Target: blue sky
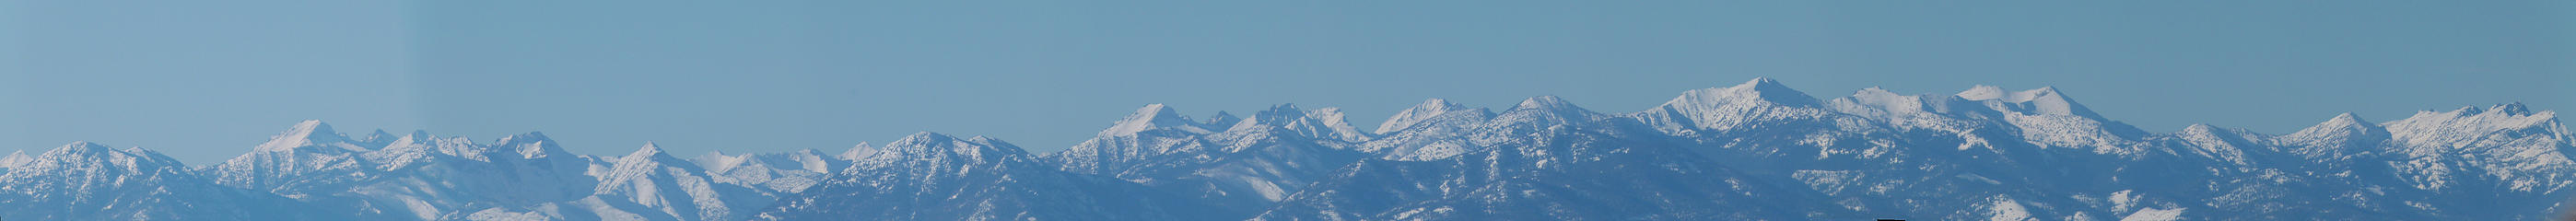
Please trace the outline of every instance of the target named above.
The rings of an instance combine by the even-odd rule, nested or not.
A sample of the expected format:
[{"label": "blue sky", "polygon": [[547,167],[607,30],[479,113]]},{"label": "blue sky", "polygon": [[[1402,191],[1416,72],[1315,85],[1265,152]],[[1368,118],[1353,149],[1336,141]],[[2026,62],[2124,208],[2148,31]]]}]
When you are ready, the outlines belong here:
[{"label": "blue sky", "polygon": [[1525,97],[1554,94],[1599,112],[1632,112],[1666,101],[1684,90],[1732,85],[1754,77],[1771,77],[1810,94],[1831,99],[1872,85],[1904,93],[1952,93],[1981,83],[2015,89],[2055,86],[2099,112],[2155,131],[2171,131],[2196,122],[2282,134],[2348,111],[2376,121],[2394,120],[2420,110],[2514,102],[2557,111],[2576,105],[2576,4],[2563,1],[2113,2],[2013,1],[1940,2],[1680,1],[1559,2],[1555,1],[1249,1],[977,2],[791,1],[735,2],[669,1],[295,1],[151,2],[0,0],[0,88],[0,146],[35,151],[78,140],[157,149],[199,165],[239,154],[300,119],[325,119],[346,132],[423,130],[484,140],[541,130],[580,153],[622,155],[649,140],[680,153],[778,151],[807,148],[835,151],[863,141],[883,142],[919,130],[998,137],[1041,152],[1070,146],[1145,103],[1167,103],[1194,117],[1222,111],[1247,112],[1280,103],[1342,108],[1365,127],[1425,98],[1445,98],[1472,106],[1504,108]]}]

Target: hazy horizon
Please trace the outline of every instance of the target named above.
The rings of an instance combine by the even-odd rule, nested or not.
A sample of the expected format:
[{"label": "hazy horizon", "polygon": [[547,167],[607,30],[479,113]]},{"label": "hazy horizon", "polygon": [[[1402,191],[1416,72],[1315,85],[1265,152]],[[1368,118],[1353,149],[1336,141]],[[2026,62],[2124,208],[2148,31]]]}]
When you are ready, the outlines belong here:
[{"label": "hazy horizon", "polygon": [[324,2],[265,1],[144,3],[0,1],[0,80],[0,106],[0,143],[14,150],[40,151],[74,141],[152,148],[200,166],[238,155],[302,119],[325,120],[344,133],[426,131],[484,141],[541,130],[579,154],[618,155],[653,141],[677,154],[839,150],[861,142],[881,143],[918,131],[1001,138],[1040,153],[1071,147],[1146,103],[1165,103],[1198,120],[1221,110],[1243,116],[1283,102],[1306,108],[1339,107],[1363,130],[1426,98],[1443,98],[1472,107],[1504,109],[1524,98],[1551,94],[1600,113],[1624,113],[1647,109],[1687,90],[1726,86],[1765,76],[1823,100],[1874,86],[1905,94],[1951,94],[1981,83],[2018,91],[2051,85],[2111,119],[2161,133],[2200,123],[2279,135],[2349,112],[2384,123],[2421,111],[2521,102],[2538,111],[2576,108],[2576,28],[2576,3],[2546,1],[2269,3],[1979,1],[1947,3],[1720,2],[1396,2],[1364,3],[1132,2],[1019,4],[800,2],[728,4],[667,1],[584,3],[472,1]]}]

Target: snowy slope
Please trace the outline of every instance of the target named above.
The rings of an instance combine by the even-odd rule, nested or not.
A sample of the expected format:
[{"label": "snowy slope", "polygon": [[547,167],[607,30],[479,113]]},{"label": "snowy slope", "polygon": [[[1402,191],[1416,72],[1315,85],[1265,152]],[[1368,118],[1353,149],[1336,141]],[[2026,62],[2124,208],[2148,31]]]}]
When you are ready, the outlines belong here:
[{"label": "snowy slope", "polygon": [[1507,108],[1486,109],[1431,99],[1394,114],[1372,131],[1357,130],[1338,109],[1280,105],[1242,116],[1222,112],[1197,120],[1161,104],[1145,105],[1063,152],[1034,154],[996,139],[921,133],[879,147],[863,143],[835,153],[815,150],[678,157],[650,144],[618,157],[577,154],[539,132],[482,141],[423,132],[344,134],[319,121],[300,122],[229,160],[191,167],[154,152],[77,143],[38,153],[19,152],[0,157],[0,220],[1342,220],[1857,220],[1886,218],[1936,220],[2536,220],[2559,214],[2576,186],[2576,143],[2556,114],[2513,103],[2424,112],[2377,122],[2351,114],[2320,116],[2318,125],[2279,135],[2202,123],[2174,131],[2144,131],[2095,112],[2056,87],[2014,91],[1984,85],[1953,93],[1908,94],[1871,87],[1841,97],[1819,98],[1767,78],[1689,91],[1647,110],[1602,114],[1549,95],[1531,98]]},{"label": "snowy slope", "polygon": [[780,195],[797,192],[819,182],[829,173],[851,165],[850,157],[842,156],[872,154],[873,149],[863,145],[848,150],[842,155],[825,155],[820,151],[809,149],[789,152],[744,154],[740,155],[724,155],[721,151],[706,154],[690,160],[713,176],[719,182],[755,187],[765,195]]},{"label": "snowy slope", "polygon": [[1375,153],[1382,159],[1419,161],[1446,158],[1471,149],[1479,149],[1466,140],[1465,135],[1494,117],[1496,113],[1484,108],[1469,108],[1441,99],[1431,99],[1393,115],[1378,128],[1380,137],[1360,144],[1359,151]]},{"label": "snowy slope", "polygon": [[369,147],[357,144],[332,129],[329,125],[317,120],[308,120],[297,124],[268,141],[257,146],[250,152],[206,169],[216,178],[217,183],[236,187],[267,190],[291,185],[297,179],[307,177],[370,172],[375,163],[369,162],[359,155],[373,150]]},{"label": "snowy slope", "polygon": [[1643,125],[1614,119],[1576,107],[1552,97],[1533,98],[1504,113],[1474,140],[1483,148],[1452,157],[1428,161],[1367,160],[1347,168],[1256,218],[1260,220],[1493,220],[1516,219],[1563,220],[1795,220],[1807,215],[1799,210],[1812,207],[1798,197],[1772,196],[1789,193],[1755,182],[1685,150],[1658,144],[1660,136]]},{"label": "snowy slope", "polygon": [[1148,191],[1142,186],[1106,177],[1061,171],[1019,148],[997,140],[983,137],[959,138],[924,131],[890,143],[879,152],[840,172],[830,180],[784,199],[777,205],[756,216],[754,220],[1201,220],[1196,203]]},{"label": "snowy slope", "polygon": [[737,183],[721,182],[712,174],[694,163],[677,158],[663,152],[658,146],[648,143],[637,151],[620,158],[615,164],[615,169],[601,176],[599,186],[593,190],[594,196],[604,199],[628,202],[653,209],[657,212],[684,220],[734,220],[746,217],[749,211],[765,207],[774,197],[764,195],[757,187],[744,186]]},{"label": "snowy slope", "polygon": [[95,143],[75,142],[46,152],[28,159],[0,178],[9,182],[0,186],[0,208],[0,219],[15,220],[332,220],[353,218],[342,214],[297,212],[293,209],[306,206],[283,197],[219,185],[211,180],[192,173],[180,162],[155,152],[138,148],[115,150]]}]

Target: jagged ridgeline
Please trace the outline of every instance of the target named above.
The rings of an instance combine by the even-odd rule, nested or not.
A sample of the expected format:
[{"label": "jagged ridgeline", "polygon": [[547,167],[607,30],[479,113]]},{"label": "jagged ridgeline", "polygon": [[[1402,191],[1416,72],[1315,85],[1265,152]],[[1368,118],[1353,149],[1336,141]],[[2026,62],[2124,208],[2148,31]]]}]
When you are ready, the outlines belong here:
[{"label": "jagged ridgeline", "polygon": [[0,219],[11,220],[1867,220],[2534,220],[2551,218],[2576,183],[2576,163],[2568,159],[2571,134],[2551,113],[2512,104],[2421,112],[2393,121],[2370,121],[2347,113],[2289,134],[2267,134],[2202,124],[2171,132],[2144,131],[2094,112],[2050,87],[2015,92],[1982,85],[1959,93],[1908,95],[1874,88],[1821,100],[1764,78],[1728,87],[1693,90],[1651,109],[1625,113],[1596,112],[1553,97],[1537,97],[1500,109],[1476,108],[1433,99],[1397,113],[1370,132],[1354,128],[1337,109],[1280,105],[1245,116],[1224,112],[1196,119],[1162,105],[1148,105],[1060,153],[1033,153],[1001,139],[918,133],[877,146],[862,144],[837,153],[809,150],[776,153],[673,155],[650,143],[620,157],[570,153],[540,132],[482,142],[421,132],[344,134],[318,121],[305,121],[227,161],[191,166],[153,151],[80,142],[35,154],[13,153],[0,161]]}]

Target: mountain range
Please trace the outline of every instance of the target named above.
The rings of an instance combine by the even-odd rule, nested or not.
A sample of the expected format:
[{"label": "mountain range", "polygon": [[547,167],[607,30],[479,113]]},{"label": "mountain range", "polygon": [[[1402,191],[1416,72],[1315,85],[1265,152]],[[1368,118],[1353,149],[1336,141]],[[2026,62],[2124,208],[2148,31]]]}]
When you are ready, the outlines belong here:
[{"label": "mountain range", "polygon": [[1197,119],[1160,104],[1146,105],[1072,148],[1037,154],[997,138],[920,132],[878,146],[865,143],[834,153],[810,149],[776,153],[676,155],[649,142],[621,156],[574,154],[542,133],[530,132],[484,142],[423,132],[346,134],[320,121],[303,121],[239,156],[214,164],[188,165],[153,150],[77,142],[39,153],[16,152],[0,159],[0,219],[11,220],[1868,220],[2534,220],[2556,218],[2576,181],[2570,133],[2550,111],[2535,111],[2516,103],[2421,112],[2392,121],[2372,121],[2350,114],[2326,117],[2315,126],[2282,135],[2200,124],[2169,132],[2146,131],[2095,112],[2053,88],[2012,91],[1981,85],[1958,93],[1904,94],[1871,87],[1842,97],[1818,98],[1766,78],[1730,86],[1691,90],[1651,109],[1620,113],[1597,112],[1551,96],[1532,97],[1511,107],[1477,109],[1434,98],[1398,113],[1369,132],[1355,128],[1338,109],[1279,105],[1243,116],[1223,112]]}]

